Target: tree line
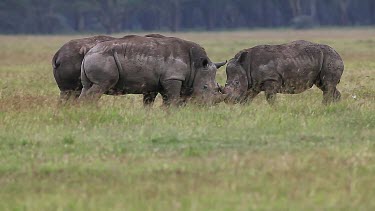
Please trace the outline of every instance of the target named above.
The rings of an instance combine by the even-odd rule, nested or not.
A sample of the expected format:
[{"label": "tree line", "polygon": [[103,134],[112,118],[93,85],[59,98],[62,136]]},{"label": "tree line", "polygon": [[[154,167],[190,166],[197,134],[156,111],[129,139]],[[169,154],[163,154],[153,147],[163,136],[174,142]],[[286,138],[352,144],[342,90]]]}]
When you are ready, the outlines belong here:
[{"label": "tree line", "polygon": [[271,27],[284,27],[293,26],[299,28],[317,26],[331,26],[335,25],[342,26],[375,25],[375,0],[370,0],[63,0],[0,0],[0,34],[15,34],[19,33],[28,34],[76,33],[85,32],[93,32],[114,33],[122,31],[170,31],[193,30],[220,30],[242,28]]}]

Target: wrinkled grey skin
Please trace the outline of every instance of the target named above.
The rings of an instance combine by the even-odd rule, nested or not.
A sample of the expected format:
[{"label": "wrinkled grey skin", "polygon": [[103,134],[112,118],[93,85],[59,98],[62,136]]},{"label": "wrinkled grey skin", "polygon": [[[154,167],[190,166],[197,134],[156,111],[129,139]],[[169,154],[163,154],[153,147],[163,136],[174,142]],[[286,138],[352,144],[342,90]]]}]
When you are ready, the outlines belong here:
[{"label": "wrinkled grey skin", "polygon": [[262,45],[240,51],[234,58],[229,61],[226,69],[227,75],[227,80],[222,92],[228,95],[225,101],[229,103],[242,103],[250,101],[262,91],[265,92],[267,101],[272,104],[275,100],[276,93],[296,94],[300,93],[310,88],[315,85],[323,91],[323,103],[326,104],[340,100],[341,93],[335,88],[339,82],[344,70],[344,64],[339,54],[333,49],[326,45],[317,44],[302,40],[280,45]]},{"label": "wrinkled grey skin", "polygon": [[166,105],[174,104],[179,105],[189,98],[194,98],[197,102],[207,104],[213,104],[223,101],[224,97],[219,91],[215,78],[217,69],[226,63],[216,64],[211,62],[203,48],[197,44],[177,38],[154,34],[143,37],[132,35],[111,41],[100,43],[90,50],[86,55],[82,63],[81,74],[83,89],[79,98],[82,100],[98,100],[102,94],[111,94],[115,95],[130,94],[144,94],[144,105],[151,105],[154,101],[157,94],[161,94]]},{"label": "wrinkled grey skin", "polygon": [[63,45],[55,54],[52,60],[53,72],[56,82],[60,90],[60,99],[62,102],[67,100],[71,98],[72,99],[78,98],[81,92],[82,88],[81,80],[80,76],[81,70],[81,64],[85,54],[93,47],[98,43],[115,39],[115,38],[107,36],[96,36],[92,37],[72,40]]}]

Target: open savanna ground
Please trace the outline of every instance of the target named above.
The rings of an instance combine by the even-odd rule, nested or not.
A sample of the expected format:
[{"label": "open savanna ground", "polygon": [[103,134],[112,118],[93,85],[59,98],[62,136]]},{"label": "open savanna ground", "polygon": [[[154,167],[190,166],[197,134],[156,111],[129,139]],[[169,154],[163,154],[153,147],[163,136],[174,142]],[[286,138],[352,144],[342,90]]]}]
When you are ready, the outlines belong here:
[{"label": "open savanna ground", "polygon": [[[191,105],[179,108],[164,108],[159,97],[154,107],[146,109],[142,108],[142,96],[104,96],[97,105],[58,107],[57,102],[59,93],[52,74],[51,60],[53,55],[64,42],[81,36],[0,36],[0,210],[286,210],[375,210],[375,29],[319,29],[310,31],[272,30],[172,34],[179,37],[194,41],[204,46],[212,60],[220,61],[232,58],[238,51],[259,44],[277,44],[299,39],[304,39],[330,45],[340,53],[345,63],[345,70],[338,88],[342,94],[342,102],[323,107],[321,90],[314,88],[298,95],[278,95],[276,105],[269,107],[262,93],[249,105],[227,105],[223,103],[213,107],[202,107]],[[225,81],[225,70],[218,71],[217,79],[222,85]]]}]

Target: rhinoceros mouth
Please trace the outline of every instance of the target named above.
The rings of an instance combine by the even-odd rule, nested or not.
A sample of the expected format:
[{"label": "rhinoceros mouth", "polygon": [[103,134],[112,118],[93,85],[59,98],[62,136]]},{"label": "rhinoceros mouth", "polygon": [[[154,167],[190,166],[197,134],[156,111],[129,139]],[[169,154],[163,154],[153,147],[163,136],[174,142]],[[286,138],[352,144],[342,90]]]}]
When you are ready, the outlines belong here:
[{"label": "rhinoceros mouth", "polygon": [[186,96],[185,99],[193,103],[201,105],[214,105],[218,104],[222,102],[227,98],[227,94],[223,94],[219,92],[211,95],[197,96]]}]

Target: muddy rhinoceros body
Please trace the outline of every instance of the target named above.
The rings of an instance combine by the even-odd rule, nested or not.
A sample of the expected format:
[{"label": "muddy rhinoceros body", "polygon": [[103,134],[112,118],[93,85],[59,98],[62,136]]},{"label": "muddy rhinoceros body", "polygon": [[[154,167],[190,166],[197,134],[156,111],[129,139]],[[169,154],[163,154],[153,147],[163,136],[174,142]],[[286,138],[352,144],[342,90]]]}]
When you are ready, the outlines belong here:
[{"label": "muddy rhinoceros body", "polygon": [[58,86],[60,90],[60,96],[61,100],[66,100],[70,98],[74,98],[78,97],[82,90],[82,86],[80,77],[81,69],[81,64],[85,54],[93,47],[98,43],[115,39],[115,38],[107,36],[96,36],[92,37],[72,40],[63,45],[55,54],[52,60],[53,71],[54,77]]},{"label": "muddy rhinoceros body", "polygon": [[98,99],[103,94],[144,94],[144,104],[152,103],[158,92],[162,94],[165,103],[181,103],[182,98],[193,96],[205,100],[210,99],[213,103],[224,99],[219,91],[215,78],[217,67],[224,65],[222,64],[215,64],[211,62],[203,48],[195,43],[172,37],[165,37],[161,35],[154,35],[142,36],[130,35],[122,38],[111,41],[100,43],[90,50],[86,55],[82,63],[81,72],[83,87],[80,99]]},{"label": "muddy rhinoceros body", "polygon": [[323,103],[328,103],[340,100],[340,93],[336,87],[339,82],[344,69],[343,61],[337,52],[329,46],[313,43],[301,40],[286,44],[278,45],[262,45],[241,51],[232,59],[228,63],[227,70],[227,82],[223,92],[229,95],[226,100],[228,102],[246,102],[250,101],[263,90],[269,103],[274,102],[276,93],[296,94],[304,91],[315,85],[323,91]]}]

